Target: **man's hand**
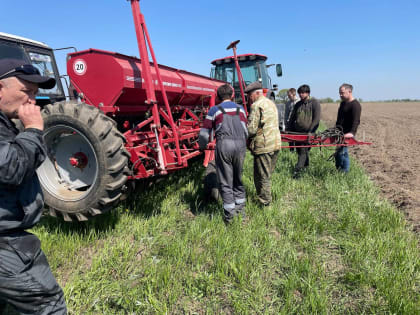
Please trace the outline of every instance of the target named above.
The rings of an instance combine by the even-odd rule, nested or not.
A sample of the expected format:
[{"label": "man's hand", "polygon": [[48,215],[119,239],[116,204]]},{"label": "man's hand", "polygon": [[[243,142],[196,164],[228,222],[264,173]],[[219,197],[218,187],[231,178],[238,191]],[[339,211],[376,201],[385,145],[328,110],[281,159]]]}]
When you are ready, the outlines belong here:
[{"label": "man's hand", "polygon": [[343,136],[346,138],[352,138],[355,136],[351,133],[347,133]]},{"label": "man's hand", "polygon": [[42,131],[44,128],[44,124],[43,119],[40,112],[40,107],[33,104],[27,104],[20,106],[18,109],[18,116],[25,128],[25,129],[29,128],[33,128],[38,129]]}]

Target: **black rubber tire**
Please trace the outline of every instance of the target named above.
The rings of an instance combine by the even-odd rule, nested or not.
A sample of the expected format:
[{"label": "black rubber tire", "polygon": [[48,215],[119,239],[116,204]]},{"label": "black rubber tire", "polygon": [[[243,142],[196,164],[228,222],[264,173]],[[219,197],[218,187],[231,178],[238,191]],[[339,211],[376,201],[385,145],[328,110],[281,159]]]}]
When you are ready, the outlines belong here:
[{"label": "black rubber tire", "polygon": [[119,202],[127,180],[128,170],[128,160],[130,156],[124,145],[125,140],[123,135],[116,128],[116,123],[97,108],[83,103],[62,102],[45,106],[42,111],[42,115],[44,119],[44,134],[48,134],[49,129],[59,125],[63,125],[73,129],[85,137],[96,155],[97,164],[97,176],[86,194],[79,200],[62,200],[66,198],[59,198],[49,191],[40,177],[41,185],[44,194],[46,207],[49,211],[49,214],[53,216],[61,215],[65,221],[87,221],[90,217],[104,213],[112,209]]},{"label": "black rubber tire", "polygon": [[204,192],[205,198],[209,201],[213,200],[214,201],[222,200],[221,199],[221,197],[219,189],[219,185],[217,177],[216,170],[215,160],[211,160],[213,161],[210,161],[207,167],[206,166],[204,181]]}]

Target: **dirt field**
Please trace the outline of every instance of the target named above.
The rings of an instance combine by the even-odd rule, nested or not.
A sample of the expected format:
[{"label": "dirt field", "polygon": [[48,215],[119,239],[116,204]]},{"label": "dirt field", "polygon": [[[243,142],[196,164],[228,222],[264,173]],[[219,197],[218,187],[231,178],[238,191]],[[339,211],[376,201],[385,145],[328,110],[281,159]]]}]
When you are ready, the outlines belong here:
[{"label": "dirt field", "polygon": [[[351,148],[350,153],[352,157],[356,157],[367,171],[372,179],[379,185],[384,195],[402,211],[403,211],[417,233],[420,233],[420,125],[420,102],[413,103],[362,103],[362,113],[361,122],[357,134],[357,139],[362,140],[365,135],[365,141],[374,142],[373,146],[362,146]],[[329,127],[334,125],[338,108],[338,104],[322,104],[322,118]]]}]

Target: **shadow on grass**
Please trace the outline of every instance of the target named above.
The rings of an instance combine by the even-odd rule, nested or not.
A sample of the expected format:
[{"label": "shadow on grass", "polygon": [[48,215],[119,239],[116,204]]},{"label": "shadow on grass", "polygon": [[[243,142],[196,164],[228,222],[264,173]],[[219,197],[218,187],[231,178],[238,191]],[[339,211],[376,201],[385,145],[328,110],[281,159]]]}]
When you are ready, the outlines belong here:
[{"label": "shadow on grass", "polygon": [[192,180],[195,189],[186,192],[180,196],[190,207],[190,211],[194,214],[202,212],[209,213],[215,212],[217,208],[214,203],[208,202],[203,189],[203,176],[205,169],[202,165],[202,158],[197,158],[191,161],[187,168],[179,170],[167,175],[139,181],[136,182],[135,188],[129,195],[127,199],[123,201],[116,207],[108,212],[92,218],[85,222],[66,222],[60,218],[55,218],[47,216],[43,216],[38,226],[44,227],[47,231],[68,234],[76,233],[82,235],[87,235],[93,231],[100,232],[111,230],[116,226],[120,219],[120,216],[125,210],[135,215],[140,216],[146,219],[161,213],[162,204],[167,195],[180,190]]},{"label": "shadow on grass", "polygon": [[[308,167],[303,170],[302,176],[305,177],[309,176],[317,180],[323,179],[327,176],[337,174],[334,162],[334,158],[331,158],[331,154],[335,151],[330,149],[325,148],[313,147],[309,152],[309,158],[310,162]],[[298,156],[296,151],[294,152],[287,151],[279,155],[277,163],[277,168],[287,168],[287,173],[292,177],[297,161]]]},{"label": "shadow on grass", "polygon": [[136,183],[136,189],[132,198],[131,198],[124,203],[124,207],[128,209],[132,213],[147,218],[161,213],[162,203],[165,199],[167,194],[179,191],[192,182],[193,187],[192,191],[188,190],[180,195],[180,199],[189,205],[189,210],[195,215],[202,212],[209,213],[213,213],[215,209],[214,203],[209,201],[204,190],[203,184],[205,169],[202,165],[202,158],[193,160],[187,168],[179,170],[169,175],[156,178],[152,180]]},{"label": "shadow on grass", "polygon": [[117,208],[108,212],[95,217],[90,218],[89,221],[85,221],[79,222],[78,221],[68,222],[65,221],[61,218],[56,218],[48,216],[43,216],[40,222],[37,226],[39,227],[43,227],[49,232],[54,232],[66,235],[76,233],[80,235],[88,235],[93,231],[98,232],[102,232],[113,229],[119,221],[120,215],[121,213],[120,208]]}]

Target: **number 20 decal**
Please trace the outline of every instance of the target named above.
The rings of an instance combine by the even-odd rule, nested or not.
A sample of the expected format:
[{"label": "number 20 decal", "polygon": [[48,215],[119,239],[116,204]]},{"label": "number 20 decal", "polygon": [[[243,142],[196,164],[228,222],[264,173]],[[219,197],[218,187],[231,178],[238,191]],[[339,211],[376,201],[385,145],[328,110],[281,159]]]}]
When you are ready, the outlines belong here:
[{"label": "number 20 decal", "polygon": [[84,75],[86,73],[87,67],[85,61],[81,59],[79,59],[74,62],[73,67],[74,72],[79,75]]}]

